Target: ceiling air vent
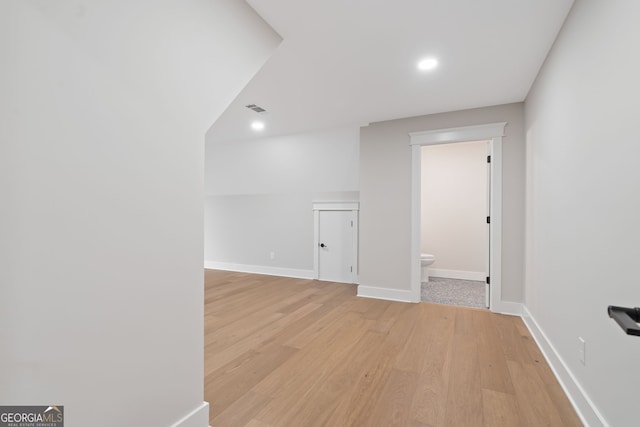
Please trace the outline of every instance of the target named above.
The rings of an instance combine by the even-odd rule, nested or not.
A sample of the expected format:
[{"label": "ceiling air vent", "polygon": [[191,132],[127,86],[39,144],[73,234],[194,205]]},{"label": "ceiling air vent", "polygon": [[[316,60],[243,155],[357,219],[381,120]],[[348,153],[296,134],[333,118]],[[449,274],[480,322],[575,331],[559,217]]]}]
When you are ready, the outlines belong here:
[{"label": "ceiling air vent", "polygon": [[255,104],[250,104],[245,107],[248,108],[252,110],[257,113],[263,113],[267,110]]}]

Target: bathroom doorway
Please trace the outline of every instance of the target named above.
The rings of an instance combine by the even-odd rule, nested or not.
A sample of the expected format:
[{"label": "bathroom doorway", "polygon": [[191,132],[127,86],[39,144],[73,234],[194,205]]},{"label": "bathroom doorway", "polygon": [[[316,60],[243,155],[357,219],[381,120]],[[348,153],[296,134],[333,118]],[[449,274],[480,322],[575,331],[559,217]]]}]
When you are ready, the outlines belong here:
[{"label": "bathroom doorway", "polygon": [[451,128],[418,131],[410,133],[411,157],[411,287],[411,301],[420,302],[421,281],[421,148],[423,146],[485,140],[489,141],[491,161],[488,165],[490,172],[490,196],[489,207],[491,218],[489,226],[489,264],[487,281],[489,289],[489,309],[493,312],[509,314],[518,313],[519,307],[511,302],[502,300],[502,171],[502,149],[504,133],[506,122],[501,122]]},{"label": "bathroom doorway", "polygon": [[432,254],[436,260],[430,265],[421,267],[421,301],[478,308],[489,307],[488,288],[486,283],[489,267],[489,217],[490,171],[488,166],[490,145],[488,140],[421,146],[421,254]]}]

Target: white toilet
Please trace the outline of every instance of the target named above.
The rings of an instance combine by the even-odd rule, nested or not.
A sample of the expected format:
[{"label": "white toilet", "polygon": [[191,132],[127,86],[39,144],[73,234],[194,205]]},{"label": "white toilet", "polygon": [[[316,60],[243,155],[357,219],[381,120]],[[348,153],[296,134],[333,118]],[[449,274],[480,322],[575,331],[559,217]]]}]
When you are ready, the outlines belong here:
[{"label": "white toilet", "polygon": [[435,256],[430,254],[422,253],[420,258],[421,260],[421,282],[427,282],[429,281],[429,277],[427,269],[427,267],[431,265],[435,260]]}]

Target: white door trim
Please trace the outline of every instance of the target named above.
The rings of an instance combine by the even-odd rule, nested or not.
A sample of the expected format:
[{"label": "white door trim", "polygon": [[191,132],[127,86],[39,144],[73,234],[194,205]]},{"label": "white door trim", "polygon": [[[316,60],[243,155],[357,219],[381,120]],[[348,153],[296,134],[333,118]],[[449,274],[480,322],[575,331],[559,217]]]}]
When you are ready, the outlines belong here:
[{"label": "white door trim", "polygon": [[411,284],[412,302],[420,302],[420,292],[421,212],[421,147],[429,145],[486,140],[490,141],[490,153],[491,157],[490,170],[491,187],[490,192],[490,210],[491,214],[490,233],[490,279],[491,283],[490,302],[491,311],[501,313],[507,306],[503,307],[501,293],[501,272],[502,188],[502,141],[506,122],[470,126],[409,133],[412,152],[411,223]]},{"label": "white door trim", "polygon": [[313,201],[314,221],[314,264],[313,279],[319,280],[319,251],[320,215],[320,211],[351,211],[353,224],[352,243],[353,267],[351,277],[351,283],[358,283],[358,233],[359,227],[358,222],[359,202],[355,201]]}]

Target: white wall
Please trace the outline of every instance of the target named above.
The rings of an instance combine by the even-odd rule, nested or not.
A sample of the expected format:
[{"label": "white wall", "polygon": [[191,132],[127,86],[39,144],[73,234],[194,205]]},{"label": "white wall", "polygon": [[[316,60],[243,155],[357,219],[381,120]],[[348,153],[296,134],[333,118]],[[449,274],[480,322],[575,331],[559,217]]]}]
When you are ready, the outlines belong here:
[{"label": "white wall", "polygon": [[[640,257],[640,167],[640,143],[637,126],[640,109],[640,58],[638,54],[640,2],[628,0],[597,1],[593,0],[577,0],[526,101],[527,161],[527,210],[526,307],[606,423],[612,426],[638,426],[637,386],[640,382],[640,338],[627,336],[607,315],[607,305],[640,306],[637,264]],[[578,336],[586,340],[586,366],[578,362]],[[600,425],[599,421],[593,416],[588,420],[593,425]]]},{"label": "white wall", "polygon": [[205,187],[206,194],[211,196],[249,194],[262,194],[357,190],[358,185],[359,133],[357,126],[266,138],[261,138],[239,141],[217,141],[208,136],[206,144]]},{"label": "white wall", "polygon": [[203,404],[203,303],[202,246],[203,143],[206,130],[279,44],[279,39],[245,3],[231,0],[125,1],[56,0],[0,2],[0,16],[0,205],[0,401],[3,405],[64,404],[67,426],[169,426],[195,411],[184,425],[207,426],[208,407]]},{"label": "white wall", "polygon": [[524,172],[525,154],[523,104],[518,103],[374,123],[361,129],[360,169],[360,284],[368,287],[405,291],[411,290],[411,153],[409,132],[413,132],[507,121],[503,147],[503,189],[502,296],[504,301],[522,302],[524,251],[524,194],[525,176]]},{"label": "white wall", "polygon": [[[351,127],[276,137],[240,141],[220,142],[208,137],[206,149],[205,252],[205,266],[213,268],[228,268],[267,273],[311,277],[313,268],[313,220],[312,201],[327,200],[358,200],[359,128]],[[271,252],[275,252],[275,258],[271,259]]]},{"label": "white wall", "polygon": [[460,272],[467,277],[471,273],[479,280],[483,280],[486,275],[488,250],[487,199],[487,165],[488,143],[485,141],[436,145],[422,147],[421,172],[421,252],[433,254],[437,260],[431,265],[432,275],[442,277],[452,277]]}]

